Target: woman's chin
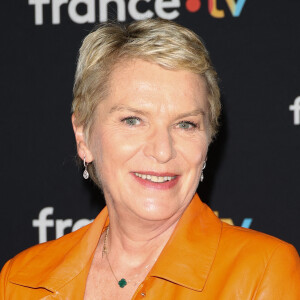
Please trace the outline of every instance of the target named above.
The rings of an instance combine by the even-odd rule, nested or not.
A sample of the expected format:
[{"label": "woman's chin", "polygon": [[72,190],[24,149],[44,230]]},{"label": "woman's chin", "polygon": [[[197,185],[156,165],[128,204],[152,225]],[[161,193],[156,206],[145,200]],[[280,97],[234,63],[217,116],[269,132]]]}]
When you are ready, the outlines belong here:
[{"label": "woman's chin", "polygon": [[170,206],[169,205],[152,203],[150,204],[148,203],[138,208],[137,206],[134,212],[139,218],[144,220],[151,221],[158,221],[167,220],[172,218],[177,214],[179,214],[181,210],[180,207]]}]

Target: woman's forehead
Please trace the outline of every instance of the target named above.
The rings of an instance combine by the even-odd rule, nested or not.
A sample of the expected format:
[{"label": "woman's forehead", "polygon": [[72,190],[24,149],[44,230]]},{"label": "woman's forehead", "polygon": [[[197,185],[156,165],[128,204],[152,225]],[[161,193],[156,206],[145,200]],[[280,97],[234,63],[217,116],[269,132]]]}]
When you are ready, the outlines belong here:
[{"label": "woman's forehead", "polygon": [[109,90],[107,98],[102,103],[109,107],[109,110],[124,110],[125,107],[130,107],[133,109],[141,109],[145,110],[153,108],[153,106],[160,107],[160,111],[171,109],[184,109],[185,105],[191,110],[201,110],[205,111],[207,108],[207,91],[205,81],[201,76],[188,71],[180,70],[168,70],[156,64],[142,60],[139,59],[121,63],[116,66],[110,76],[109,83]]}]

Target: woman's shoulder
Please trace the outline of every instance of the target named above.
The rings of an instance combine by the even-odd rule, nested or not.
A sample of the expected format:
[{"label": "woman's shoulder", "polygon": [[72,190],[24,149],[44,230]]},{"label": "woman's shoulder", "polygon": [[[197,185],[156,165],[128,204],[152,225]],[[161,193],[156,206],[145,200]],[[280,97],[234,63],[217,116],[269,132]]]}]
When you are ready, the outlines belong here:
[{"label": "woman's shoulder", "polygon": [[215,266],[226,266],[230,271],[231,276],[252,279],[252,282],[256,282],[255,299],[288,299],[299,299],[300,293],[299,287],[300,275],[300,261],[298,253],[294,246],[273,236],[253,230],[222,223],[222,233],[219,242],[218,252],[215,258]]},{"label": "woman's shoulder", "polygon": [[255,230],[238,226],[232,225],[222,221],[222,233],[225,237],[233,239],[237,238],[240,239],[240,238],[248,240],[249,242],[253,241],[262,240],[266,242],[266,243],[275,244],[281,243],[285,244],[289,244],[284,241],[274,236]]},{"label": "woman's shoulder", "polygon": [[263,247],[272,248],[280,246],[287,247],[293,246],[292,245],[278,238],[268,234],[262,232],[247,228],[232,225],[222,222],[222,239],[226,241],[227,240],[232,242],[230,243],[237,243],[243,245],[247,245],[248,248],[251,245],[255,246],[262,245]]},{"label": "woman's shoulder", "polygon": [[30,263],[31,264],[37,261],[41,261],[43,257],[48,259],[53,258],[57,260],[66,255],[78,242],[83,236],[89,227],[89,225],[87,225],[74,232],[65,235],[58,239],[35,245],[29,248],[24,250],[15,256],[6,263],[1,272],[1,276],[5,270],[9,272],[11,276],[21,270]]},{"label": "woman's shoulder", "polygon": [[246,252],[248,256],[252,254],[257,257],[261,256],[263,260],[264,259],[269,259],[273,256],[280,255],[285,256],[287,255],[293,259],[299,262],[299,256],[296,249],[293,245],[273,236],[254,230],[236,226],[230,225],[222,221],[222,232],[220,242],[220,247],[224,248],[230,247],[233,252]]},{"label": "woman's shoulder", "polygon": [[[72,269],[73,263],[81,260],[76,259],[76,255],[84,252],[81,241],[84,240],[85,234],[90,227],[90,224],[76,231],[68,234],[56,240],[51,241],[33,246],[19,253],[5,264],[0,273],[0,299],[18,299],[21,297],[16,295],[23,295],[27,299],[40,299],[44,297],[48,290],[50,291],[63,282],[66,277],[71,278],[76,276],[80,271],[81,265],[77,263],[80,266]],[[28,291],[35,291],[40,296],[31,298],[32,294]],[[30,296],[26,297],[24,293],[30,293]]]}]

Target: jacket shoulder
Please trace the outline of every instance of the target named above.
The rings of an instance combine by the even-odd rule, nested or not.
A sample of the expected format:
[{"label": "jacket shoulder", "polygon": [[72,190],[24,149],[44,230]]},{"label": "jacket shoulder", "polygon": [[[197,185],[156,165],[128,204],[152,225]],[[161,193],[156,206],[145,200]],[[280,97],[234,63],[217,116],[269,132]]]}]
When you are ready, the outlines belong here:
[{"label": "jacket shoulder", "polygon": [[220,242],[220,246],[225,247],[231,247],[231,249],[235,249],[239,252],[245,252],[249,255],[254,255],[258,258],[260,256],[265,260],[269,259],[274,253],[281,252],[299,259],[299,256],[294,246],[288,243],[273,236],[254,230],[236,226],[230,225],[226,223],[222,222],[222,233]]},{"label": "jacket shoulder", "polygon": [[300,299],[300,290],[299,286],[300,278],[300,261],[298,252],[293,245],[267,234],[250,229],[229,225],[223,222],[222,233],[220,241],[220,259],[224,261],[225,256],[231,264],[231,272],[234,272],[234,267],[238,268],[239,274],[244,274],[245,277],[253,278],[257,279],[254,299],[289,299],[293,300]]},{"label": "jacket shoulder", "polygon": [[236,240],[240,243],[244,241],[245,242],[257,244],[258,242],[262,242],[265,246],[275,247],[279,245],[279,244],[284,245],[291,245],[286,242],[280,239],[262,232],[261,232],[251,229],[241,227],[228,224],[224,222],[222,222],[222,237],[226,239],[229,239]]},{"label": "jacket shoulder", "polygon": [[6,263],[1,272],[1,276],[4,276],[4,272],[12,276],[12,275],[16,273],[20,270],[30,262],[36,258],[55,255],[57,259],[57,255],[63,256],[79,242],[85,233],[89,229],[90,223],[74,232],[65,235],[58,239],[35,245],[29,248],[24,250],[18,254]]}]

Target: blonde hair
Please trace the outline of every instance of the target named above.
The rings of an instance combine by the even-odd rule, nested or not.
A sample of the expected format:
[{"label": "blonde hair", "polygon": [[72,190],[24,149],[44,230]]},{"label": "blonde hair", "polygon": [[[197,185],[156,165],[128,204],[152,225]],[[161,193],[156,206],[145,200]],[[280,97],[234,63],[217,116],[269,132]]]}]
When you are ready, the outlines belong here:
[{"label": "blonde hair", "polygon": [[[99,102],[104,99],[108,92],[109,76],[116,64],[123,60],[137,58],[156,63],[165,68],[173,70],[186,70],[200,75],[205,80],[208,94],[210,133],[210,137],[214,138],[217,132],[218,126],[218,119],[221,111],[220,96],[217,75],[213,67],[207,50],[198,36],[190,30],[174,22],[160,19],[146,19],[148,20],[137,21],[125,26],[114,23],[109,23],[99,26],[92,32],[86,36],[80,49],[73,92],[74,96],[72,107],[72,111],[75,116],[77,126],[83,126],[86,142],[88,142],[94,118],[94,113]],[[97,180],[95,176],[94,168],[90,165],[89,171],[92,178],[97,184]]]}]

